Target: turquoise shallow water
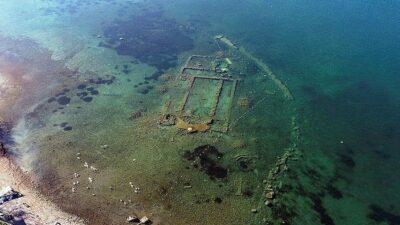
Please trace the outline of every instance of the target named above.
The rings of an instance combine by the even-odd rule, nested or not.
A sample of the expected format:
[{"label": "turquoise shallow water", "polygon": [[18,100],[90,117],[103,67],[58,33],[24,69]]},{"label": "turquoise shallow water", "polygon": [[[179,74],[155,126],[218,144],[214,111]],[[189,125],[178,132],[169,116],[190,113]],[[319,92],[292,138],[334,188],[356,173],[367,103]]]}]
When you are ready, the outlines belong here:
[{"label": "turquoise shallow water", "polygon": [[[400,163],[400,111],[398,87],[400,83],[398,74],[400,54],[400,4],[396,1],[313,1],[309,0],[267,1],[205,1],[84,1],[27,1],[25,8],[16,3],[0,3],[3,9],[1,24],[2,47],[0,52],[3,60],[1,74],[28,74],[25,69],[18,73],[13,68],[26,64],[39,70],[60,73],[60,64],[65,65],[67,78],[54,78],[51,85],[44,85],[52,93],[36,91],[34,103],[57,95],[62,88],[72,89],[65,94],[73,99],[68,104],[33,107],[30,99],[24,99],[23,113],[37,110],[42,120],[32,122],[29,118],[38,118],[31,114],[24,118],[34,124],[29,129],[33,135],[23,140],[21,132],[13,133],[17,143],[16,154],[25,154],[23,141],[42,140],[29,148],[45,149],[36,155],[44,178],[69,176],[69,168],[78,166],[74,159],[79,152],[104,170],[104,182],[94,188],[115,200],[129,196],[122,189],[115,195],[107,193],[108,185],[127,182],[123,176],[128,175],[141,181],[138,176],[153,176],[160,180],[143,179],[143,183],[155,185],[135,200],[148,203],[122,210],[120,216],[131,209],[143,214],[152,212],[161,218],[154,223],[173,223],[165,216],[176,217],[179,212],[183,215],[182,223],[204,224],[218,224],[213,213],[209,215],[210,220],[201,220],[208,212],[202,204],[215,201],[209,210],[243,221],[256,224],[328,224],[400,224]],[[165,73],[175,74],[190,54],[212,54],[222,48],[215,45],[214,35],[222,34],[266,63],[277,77],[288,87],[294,97],[294,101],[287,101],[272,82],[263,77],[263,71],[250,63],[243,63],[241,54],[223,46],[224,51],[251,76],[240,76],[243,81],[238,85],[237,96],[248,96],[252,102],[250,109],[234,108],[231,118],[238,121],[227,136],[196,136],[188,140],[169,130],[164,133],[157,133],[149,139],[142,139],[146,132],[143,128],[149,124],[154,112],[160,112],[165,99],[181,96],[180,89],[172,83],[163,83],[159,76]],[[197,146],[214,143],[226,155],[221,159],[215,160],[228,168],[228,179],[201,185],[202,175],[186,172],[187,162],[179,159],[185,150],[192,149],[193,143]],[[264,206],[263,181],[278,157],[294,144],[301,157],[290,163],[290,168],[280,183],[279,202],[271,208]],[[176,187],[169,181],[177,174],[182,174],[182,180],[176,182],[183,187],[192,185],[197,194],[172,191],[168,197],[163,195],[165,187]],[[40,52],[39,62],[31,60],[32,56],[5,44],[10,39],[23,46],[37,44],[33,52]],[[257,155],[258,159],[250,162],[250,168],[240,169],[231,161],[239,154]],[[127,165],[132,157],[150,160],[128,168],[138,172],[132,173],[110,162],[121,159],[121,165]],[[60,193],[69,200],[70,187],[63,189],[66,184],[49,182],[49,189],[56,195]],[[249,185],[242,192],[250,198],[237,199],[235,195],[238,180]],[[93,202],[83,202],[80,215],[91,218]],[[133,124],[126,120],[132,111],[145,115],[144,120]],[[293,115],[301,138],[294,142],[291,128]],[[89,94],[90,100],[81,95],[82,90],[90,87],[98,91]],[[186,210],[192,201],[201,205],[193,210],[193,215]],[[66,145],[54,153],[47,150],[61,143]],[[104,152],[97,146],[111,144],[111,150]],[[162,86],[169,91],[167,95],[155,91]],[[59,162],[60,168],[53,174],[49,174]],[[258,213],[248,213],[253,208],[258,208]],[[74,211],[67,203],[63,209]],[[221,224],[231,224],[230,220],[223,220]],[[48,59],[59,62],[55,67]],[[264,101],[264,96],[274,96]],[[72,130],[66,132],[65,128],[70,126]],[[63,199],[54,198],[59,204]],[[38,86],[22,86],[34,89]],[[77,84],[87,85],[81,89]],[[126,137],[127,131],[133,138]]]}]

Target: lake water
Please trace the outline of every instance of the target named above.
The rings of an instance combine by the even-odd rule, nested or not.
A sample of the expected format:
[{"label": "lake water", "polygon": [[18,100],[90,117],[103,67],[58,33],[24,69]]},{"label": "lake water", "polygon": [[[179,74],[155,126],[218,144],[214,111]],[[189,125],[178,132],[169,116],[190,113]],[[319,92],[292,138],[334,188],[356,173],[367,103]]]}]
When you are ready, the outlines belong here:
[{"label": "lake water", "polygon": [[398,91],[400,64],[400,2],[392,0],[379,1],[253,0],[244,1],[178,0],[99,0],[89,1],[67,0],[0,1],[0,97],[1,141],[6,143],[15,162],[32,175],[33,181],[40,191],[64,210],[78,215],[90,224],[124,224],[128,216],[147,217],[155,224],[256,224],[333,225],[400,224],[400,95]]}]

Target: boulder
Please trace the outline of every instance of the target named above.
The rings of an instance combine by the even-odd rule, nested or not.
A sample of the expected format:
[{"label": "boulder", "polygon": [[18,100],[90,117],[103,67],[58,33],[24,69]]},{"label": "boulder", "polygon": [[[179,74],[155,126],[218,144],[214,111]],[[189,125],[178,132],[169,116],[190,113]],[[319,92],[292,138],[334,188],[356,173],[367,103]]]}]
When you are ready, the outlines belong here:
[{"label": "boulder", "polygon": [[268,207],[272,207],[273,205],[272,201],[268,200],[266,202],[265,200],[265,205]]},{"label": "boulder", "polygon": [[11,187],[3,187],[0,191],[0,205],[6,202],[22,197],[22,194],[13,190]]},{"label": "boulder", "polygon": [[150,219],[147,217],[145,216],[140,219],[140,223],[138,224],[151,224],[152,223]]},{"label": "boulder", "polygon": [[127,222],[130,223],[139,223],[140,221],[138,217],[134,216],[130,216],[127,218]]},{"label": "boulder", "polygon": [[267,199],[274,199],[275,195],[275,192],[273,191],[271,191],[267,193],[266,196]]}]

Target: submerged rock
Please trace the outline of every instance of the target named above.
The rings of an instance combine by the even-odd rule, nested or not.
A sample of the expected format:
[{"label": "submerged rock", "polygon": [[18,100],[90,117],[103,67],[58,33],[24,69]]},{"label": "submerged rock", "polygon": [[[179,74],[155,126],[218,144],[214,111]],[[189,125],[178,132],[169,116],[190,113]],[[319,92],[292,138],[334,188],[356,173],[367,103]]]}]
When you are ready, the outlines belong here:
[{"label": "submerged rock", "polygon": [[150,219],[147,217],[145,216],[140,219],[140,223],[138,224],[151,224],[152,223]]},{"label": "submerged rock", "polygon": [[134,216],[130,216],[127,218],[127,222],[130,223],[139,223],[140,221],[138,217]]}]

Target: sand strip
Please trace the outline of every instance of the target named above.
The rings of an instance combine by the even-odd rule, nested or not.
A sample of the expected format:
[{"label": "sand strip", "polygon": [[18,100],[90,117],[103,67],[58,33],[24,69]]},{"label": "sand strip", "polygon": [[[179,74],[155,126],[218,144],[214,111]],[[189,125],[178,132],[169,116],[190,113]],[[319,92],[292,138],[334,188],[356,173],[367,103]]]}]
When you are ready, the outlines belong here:
[{"label": "sand strip", "polygon": [[79,225],[84,224],[82,220],[75,216],[62,211],[54,204],[47,200],[32,187],[30,187],[29,176],[12,163],[11,160],[5,157],[0,157],[0,188],[8,186],[12,187],[16,191],[21,192],[24,196],[18,199],[13,200],[0,205],[0,212],[4,214],[13,215],[15,219],[20,221],[22,220],[28,225],[38,225],[43,224],[54,225],[58,223],[64,225]]}]

